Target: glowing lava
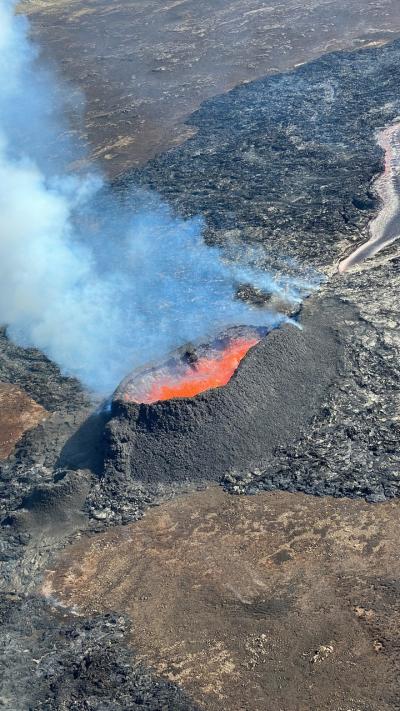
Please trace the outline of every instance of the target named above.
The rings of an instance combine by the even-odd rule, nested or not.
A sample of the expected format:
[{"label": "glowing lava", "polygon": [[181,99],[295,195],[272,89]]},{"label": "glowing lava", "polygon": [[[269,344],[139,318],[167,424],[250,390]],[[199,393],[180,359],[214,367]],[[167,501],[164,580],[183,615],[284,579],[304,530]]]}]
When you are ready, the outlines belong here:
[{"label": "glowing lava", "polygon": [[187,348],[177,350],[163,363],[134,371],[122,381],[114,396],[128,402],[151,404],[155,402],[178,398],[189,398],[207,390],[226,385],[251,347],[256,345],[266,333],[266,329],[234,327],[231,331],[226,332],[207,344],[201,344],[195,347],[189,344]]},{"label": "glowing lava", "polygon": [[200,358],[194,365],[186,367],[185,371],[178,379],[167,382],[155,382],[149,393],[146,402],[152,402],[176,398],[192,397],[206,390],[225,385],[230,379],[248,350],[257,343],[258,339],[254,338],[250,340],[241,339],[231,342],[224,350],[212,357]]}]

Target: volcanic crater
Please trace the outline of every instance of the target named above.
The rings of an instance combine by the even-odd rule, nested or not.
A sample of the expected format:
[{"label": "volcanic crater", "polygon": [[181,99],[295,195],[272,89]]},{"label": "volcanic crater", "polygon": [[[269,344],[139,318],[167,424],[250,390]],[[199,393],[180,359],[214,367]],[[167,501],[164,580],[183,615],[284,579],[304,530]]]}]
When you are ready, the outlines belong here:
[{"label": "volcanic crater", "polygon": [[250,349],[259,342],[266,333],[267,329],[246,327],[235,327],[226,330],[209,342],[196,345],[190,343],[180,348],[161,364],[137,369],[123,380],[114,395],[114,399],[121,399],[127,402],[154,404],[155,402],[179,398],[189,398],[207,390],[226,385]]}]

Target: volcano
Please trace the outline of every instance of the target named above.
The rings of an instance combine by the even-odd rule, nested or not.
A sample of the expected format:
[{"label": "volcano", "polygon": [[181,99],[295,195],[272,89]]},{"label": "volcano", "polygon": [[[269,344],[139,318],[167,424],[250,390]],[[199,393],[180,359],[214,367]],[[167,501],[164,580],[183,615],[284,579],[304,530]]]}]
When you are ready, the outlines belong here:
[{"label": "volcano", "polygon": [[336,376],[340,357],[335,329],[339,309],[343,317],[343,306],[329,301],[317,314],[309,304],[303,311],[300,326],[288,323],[267,333],[259,329],[239,327],[224,332],[209,343],[179,349],[161,364],[153,364],[128,376],[115,391],[111,405],[111,418],[106,427],[105,440],[105,472],[112,477],[127,476],[140,480],[164,482],[169,481],[217,480],[231,472],[244,472],[262,467],[268,463],[275,449],[293,439],[316,411],[329,385]]}]

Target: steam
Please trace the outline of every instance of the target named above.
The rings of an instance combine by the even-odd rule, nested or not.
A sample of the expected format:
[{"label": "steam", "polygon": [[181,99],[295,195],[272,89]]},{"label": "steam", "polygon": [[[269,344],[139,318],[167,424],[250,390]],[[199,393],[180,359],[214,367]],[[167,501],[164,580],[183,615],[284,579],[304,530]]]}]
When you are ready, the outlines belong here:
[{"label": "steam", "polygon": [[7,324],[10,337],[20,344],[38,347],[61,366],[65,373],[76,376],[89,387],[101,393],[109,393],[130,370],[143,363],[160,357],[176,346],[232,324],[275,325],[283,319],[282,315],[249,307],[234,297],[238,283],[247,283],[296,301],[317,284],[275,276],[258,268],[259,254],[251,250],[239,258],[206,246],[202,238],[201,219],[181,220],[156,195],[137,191],[126,202],[118,201],[99,174],[71,174],[67,167],[79,154],[79,146],[69,143],[62,117],[66,105],[62,90],[52,76],[40,66],[36,51],[28,39],[28,26],[25,18],[14,15],[15,1],[1,0],[0,14],[0,321]]}]

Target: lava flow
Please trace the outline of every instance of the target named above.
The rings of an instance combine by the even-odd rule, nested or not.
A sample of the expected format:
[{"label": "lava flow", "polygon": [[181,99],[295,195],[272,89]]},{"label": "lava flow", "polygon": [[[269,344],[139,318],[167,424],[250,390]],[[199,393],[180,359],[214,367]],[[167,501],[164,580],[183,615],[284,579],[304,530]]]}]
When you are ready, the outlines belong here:
[{"label": "lava flow", "polygon": [[226,385],[249,350],[259,342],[263,334],[253,329],[247,333],[218,339],[210,345],[200,346],[194,351],[177,352],[167,361],[161,365],[134,373],[124,380],[116,392],[124,401],[149,404],[160,401],[178,398],[189,398],[207,390]]}]

